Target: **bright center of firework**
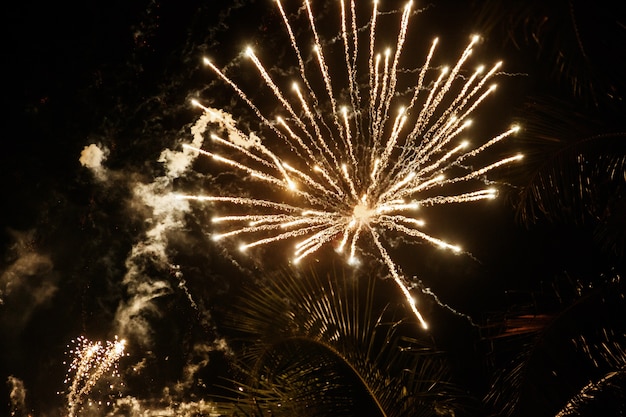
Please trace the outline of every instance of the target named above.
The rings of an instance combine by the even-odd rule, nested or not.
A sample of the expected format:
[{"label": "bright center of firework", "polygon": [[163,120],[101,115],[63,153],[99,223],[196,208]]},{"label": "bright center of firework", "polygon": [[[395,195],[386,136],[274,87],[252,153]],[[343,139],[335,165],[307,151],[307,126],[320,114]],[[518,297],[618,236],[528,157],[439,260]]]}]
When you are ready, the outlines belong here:
[{"label": "bright center of firework", "polygon": [[362,224],[367,224],[373,212],[367,205],[362,203],[358,203],[354,208],[353,215],[354,219],[358,222]]}]

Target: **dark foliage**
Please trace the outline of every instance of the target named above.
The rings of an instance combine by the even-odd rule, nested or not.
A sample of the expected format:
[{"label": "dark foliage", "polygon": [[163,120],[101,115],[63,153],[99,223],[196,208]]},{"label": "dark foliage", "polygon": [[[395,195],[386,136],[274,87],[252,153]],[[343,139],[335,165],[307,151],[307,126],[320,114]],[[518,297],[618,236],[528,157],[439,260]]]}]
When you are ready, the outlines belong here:
[{"label": "dark foliage", "polygon": [[402,306],[380,304],[380,291],[388,292],[390,283],[373,277],[351,277],[333,273],[323,276],[290,272],[278,276],[249,291],[233,308],[230,325],[240,336],[242,348],[238,364],[240,375],[235,384],[229,408],[231,415],[263,416],[268,415],[303,416],[432,416],[463,415],[476,404],[451,382],[444,355],[437,350],[431,340],[415,337],[419,324],[407,319],[411,314]]}]

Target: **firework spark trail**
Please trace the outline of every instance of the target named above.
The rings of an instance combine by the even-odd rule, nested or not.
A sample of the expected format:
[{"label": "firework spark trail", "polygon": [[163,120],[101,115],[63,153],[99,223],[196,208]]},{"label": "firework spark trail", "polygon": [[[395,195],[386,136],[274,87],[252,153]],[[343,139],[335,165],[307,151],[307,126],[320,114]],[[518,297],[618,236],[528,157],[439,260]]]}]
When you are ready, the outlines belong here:
[{"label": "firework spark trail", "polygon": [[[423,221],[414,218],[413,214],[419,207],[493,199],[497,195],[493,188],[476,189],[458,194],[446,193],[444,186],[460,182],[480,183],[483,176],[492,170],[520,159],[520,155],[508,157],[479,168],[468,168],[472,158],[515,133],[518,129],[513,127],[476,147],[459,138],[471,125],[470,116],[495,89],[495,85],[487,86],[502,64],[497,62],[485,75],[482,66],[467,76],[465,67],[479,38],[474,35],[453,66],[443,68],[432,82],[427,81],[439,39],[434,40],[412,88],[401,94],[397,89],[403,48],[407,38],[412,2],[407,3],[402,11],[394,50],[388,48],[382,57],[376,50],[376,30],[379,18],[378,0],[374,1],[368,32],[358,28],[355,1],[341,0],[339,36],[344,57],[341,72],[329,66],[325,54],[325,45],[318,30],[310,0],[303,0],[302,10],[308,21],[315,63],[307,67],[291,22],[280,1],[276,1],[298,63],[300,80],[306,88],[302,90],[293,82],[293,95],[288,95],[270,75],[257,55],[249,48],[245,51],[268,89],[272,92],[278,103],[277,109],[288,112],[287,118],[277,117],[273,124],[235,82],[209,61],[204,61],[250,108],[257,117],[262,129],[289,145],[289,159],[282,156],[280,147],[263,145],[260,137],[252,133],[248,137],[234,126],[225,124],[226,140],[212,134],[213,143],[234,152],[237,156],[229,157],[190,146],[186,148],[234,168],[269,187],[275,197],[260,199],[244,196],[178,195],[178,198],[204,201],[248,209],[248,213],[216,216],[213,221],[225,226],[226,231],[215,234],[215,238],[250,237],[251,241],[241,244],[241,250],[290,239],[296,239],[293,262],[297,262],[335,241],[337,253],[348,249],[348,263],[355,263],[361,240],[370,238],[422,327],[428,328],[409,290],[408,283],[383,244],[385,232],[409,236],[458,253],[459,247],[422,232]],[[365,32],[367,80],[365,87],[359,84],[359,32]],[[350,105],[340,105],[335,91],[340,84],[347,86],[344,92]],[[323,108],[312,75],[324,86],[318,89],[328,100]],[[422,194],[436,187],[443,191],[434,196]],[[206,111],[213,110],[193,102]]]},{"label": "firework spark trail", "polygon": [[104,345],[100,342],[91,342],[82,336],[76,341],[77,347],[69,352],[75,357],[70,365],[65,383],[69,383],[70,379],[69,375],[73,374],[67,397],[68,413],[68,417],[73,417],[77,414],[84,399],[104,374],[113,367],[115,372],[115,366],[120,357],[124,354],[126,340],[107,341]]}]

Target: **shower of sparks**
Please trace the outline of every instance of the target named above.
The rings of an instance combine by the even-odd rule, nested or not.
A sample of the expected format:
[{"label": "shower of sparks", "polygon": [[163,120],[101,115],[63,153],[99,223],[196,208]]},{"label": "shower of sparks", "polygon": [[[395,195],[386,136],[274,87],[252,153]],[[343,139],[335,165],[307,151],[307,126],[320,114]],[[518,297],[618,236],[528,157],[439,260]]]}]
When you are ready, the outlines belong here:
[{"label": "shower of sparks", "polygon": [[[186,148],[233,168],[281,193],[280,199],[261,199],[244,196],[217,196],[179,195],[179,198],[212,202],[246,209],[246,213],[215,216],[212,221],[225,227],[224,231],[213,236],[214,240],[237,237],[250,239],[239,247],[243,250],[284,240],[296,240],[292,261],[296,263],[326,245],[333,244],[337,252],[346,253],[348,263],[357,263],[357,252],[365,237],[373,243],[421,325],[427,327],[404,278],[383,244],[384,233],[403,234],[455,252],[462,251],[459,247],[422,232],[424,221],[414,217],[419,207],[468,202],[495,198],[496,189],[482,188],[458,194],[445,191],[449,185],[463,182],[480,183],[487,172],[520,159],[521,155],[511,156],[478,168],[470,167],[471,158],[518,131],[515,126],[475,147],[459,138],[471,124],[470,115],[496,88],[490,81],[501,66],[500,61],[486,71],[482,66],[469,75],[464,67],[479,37],[473,37],[454,66],[441,69],[434,80],[426,82],[438,41],[434,41],[407,97],[397,91],[400,58],[404,47],[412,5],[410,1],[402,11],[395,49],[387,49],[382,55],[375,53],[378,4],[375,0],[366,30],[357,27],[356,0],[340,0],[341,33],[337,39],[342,45],[345,63],[341,72],[330,72],[325,53],[333,46],[323,44],[318,33],[310,1],[304,0],[304,8],[312,34],[314,70],[306,66],[291,23],[279,0],[275,0],[299,64],[299,81],[293,82],[291,92],[282,91],[251,48],[245,52],[284,114],[271,122],[237,84],[205,57],[205,62],[253,111],[262,125],[285,144],[279,147],[266,146],[256,134],[247,135],[232,124],[224,123],[227,138],[211,135],[213,143],[236,154],[233,158],[185,144]],[[358,72],[359,35],[362,31],[367,33],[367,74],[363,81]],[[345,76],[346,104],[340,107],[336,87]],[[323,87],[315,89],[310,74],[314,71]],[[194,100],[195,105],[209,113],[216,112]],[[323,111],[319,101],[322,95],[329,101]],[[279,156],[281,150],[290,149],[288,157]]]},{"label": "shower of sparks", "polygon": [[65,382],[69,387],[67,398],[68,416],[72,417],[77,415],[85,398],[96,384],[106,373],[112,369],[112,376],[117,375],[117,361],[124,355],[126,340],[107,341],[105,345],[100,341],[92,342],[81,336],[76,342],[76,347],[68,352],[75,357],[70,365]]}]

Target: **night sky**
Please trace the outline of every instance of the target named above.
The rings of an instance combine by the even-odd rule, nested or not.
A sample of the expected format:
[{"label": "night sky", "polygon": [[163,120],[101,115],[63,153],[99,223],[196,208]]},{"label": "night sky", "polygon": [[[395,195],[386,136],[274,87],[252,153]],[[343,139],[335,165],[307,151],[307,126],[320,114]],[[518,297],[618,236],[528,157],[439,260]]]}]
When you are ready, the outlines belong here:
[{"label": "night sky", "polygon": [[[173,192],[206,193],[213,187],[224,192],[251,184],[239,175],[200,158],[181,174],[174,173],[172,161],[193,138],[191,128],[202,113],[190,104],[192,97],[233,114],[243,131],[255,130],[250,110],[201,63],[209,55],[218,67],[234,66],[237,80],[262,110],[277,105],[252,66],[240,58],[246,45],[252,45],[274,73],[292,78],[294,58],[279,14],[272,0],[203,1],[142,0],[72,3],[16,1],[4,6],[4,127],[0,172],[4,196],[0,209],[0,416],[68,416],[66,376],[78,338],[104,342],[125,338],[127,355],[119,359],[118,375],[99,382],[81,405],[82,415],[208,415],[209,403],[234,374],[240,349],[227,322],[238,299],[276,273],[291,268],[281,244],[240,256],[233,244],[211,241],[211,206],[172,200]],[[486,0],[465,4],[447,0],[415,3],[406,50],[407,65],[420,66],[432,38],[438,36],[442,46],[435,65],[453,62],[474,32],[483,36],[472,62],[489,64],[504,60],[497,93],[476,114],[474,136],[490,138],[518,122],[523,131],[487,156],[489,161],[519,152],[529,155],[522,164],[493,173],[501,193],[497,200],[437,208],[427,212],[432,234],[460,244],[468,253],[455,255],[424,244],[394,239],[393,258],[419,288],[427,288],[438,296],[418,295],[431,328],[426,335],[415,326],[415,337],[424,337],[448,355],[454,381],[481,405],[469,415],[500,415],[502,403],[485,401],[493,378],[518,346],[487,338],[487,325],[503,315],[563,318],[562,312],[575,310],[575,325],[560,327],[542,340],[555,339],[548,355],[586,332],[612,328],[615,350],[626,351],[623,297],[598,296],[596,327],[580,299],[594,299],[597,290],[622,296],[626,221],[624,159],[624,81],[626,73],[626,21],[611,2],[556,1],[548,7],[537,1],[522,5]],[[558,162],[563,175],[570,174],[578,159],[566,159],[574,147],[574,155],[588,153],[592,181],[593,198],[577,200],[575,191],[556,195],[570,201],[536,213],[536,221],[523,221],[520,207],[536,206],[525,197],[536,172]],[[556,390],[542,394],[538,380],[555,367],[586,369],[591,352],[554,365],[536,358],[516,415],[555,415],[573,394]],[[360,268],[352,269],[330,249],[316,253],[298,273],[306,280],[309,268],[322,275],[339,268],[358,279],[373,271],[386,275],[374,249]],[[337,5],[330,1],[313,1],[323,39],[337,35]],[[379,7],[393,23],[399,19],[399,1],[382,0]],[[575,392],[598,375],[571,378]],[[397,26],[379,26],[380,37],[396,37]],[[540,319],[519,324],[517,330],[529,335]],[[388,287],[379,296],[400,304],[401,297]],[[626,357],[610,363],[624,373]],[[365,25],[370,2],[360,17]],[[285,0],[291,14],[299,7]],[[609,179],[610,166],[618,173]]]}]

